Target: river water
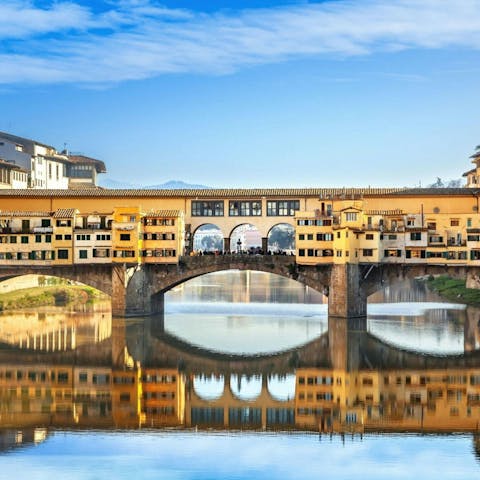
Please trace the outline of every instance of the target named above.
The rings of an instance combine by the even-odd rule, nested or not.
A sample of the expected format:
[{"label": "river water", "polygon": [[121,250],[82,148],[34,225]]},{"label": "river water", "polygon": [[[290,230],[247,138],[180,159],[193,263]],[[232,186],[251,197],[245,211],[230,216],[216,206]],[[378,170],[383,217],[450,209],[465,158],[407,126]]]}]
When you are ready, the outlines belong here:
[{"label": "river water", "polygon": [[479,312],[471,307],[443,302],[421,284],[408,283],[377,293],[369,299],[367,323],[351,323],[328,318],[326,300],[322,295],[295,282],[262,272],[230,272],[213,273],[187,282],[166,295],[164,317],[113,320],[106,304],[81,312],[48,309],[1,314],[0,319],[0,478],[51,478],[55,476],[72,479],[121,478],[211,479],[292,478],[321,475],[349,478],[462,478],[478,476],[480,469],[480,399]]}]

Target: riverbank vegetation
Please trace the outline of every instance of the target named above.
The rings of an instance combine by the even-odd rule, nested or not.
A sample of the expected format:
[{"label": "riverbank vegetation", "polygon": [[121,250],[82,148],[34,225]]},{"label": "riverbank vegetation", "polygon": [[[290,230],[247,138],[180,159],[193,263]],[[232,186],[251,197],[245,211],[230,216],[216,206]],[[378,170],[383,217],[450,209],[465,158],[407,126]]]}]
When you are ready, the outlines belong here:
[{"label": "riverbank vegetation", "polygon": [[84,305],[99,300],[107,300],[109,297],[94,288],[84,285],[56,285],[52,286],[46,286],[22,289],[0,294],[0,311],[5,310],[12,310],[45,306]]},{"label": "riverbank vegetation", "polygon": [[430,276],[427,280],[427,285],[429,289],[437,293],[444,298],[456,303],[462,303],[474,306],[480,306],[480,289],[474,289],[466,288],[466,282],[463,280],[456,279],[446,276],[440,276],[436,277]]}]

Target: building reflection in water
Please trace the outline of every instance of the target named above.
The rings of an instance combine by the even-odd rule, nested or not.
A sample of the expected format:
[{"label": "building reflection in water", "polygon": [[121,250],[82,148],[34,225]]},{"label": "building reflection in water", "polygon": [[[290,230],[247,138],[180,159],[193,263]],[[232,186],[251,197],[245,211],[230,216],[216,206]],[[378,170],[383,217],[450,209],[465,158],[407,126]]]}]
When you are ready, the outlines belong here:
[{"label": "building reflection in water", "polygon": [[39,341],[13,342],[0,350],[0,425],[5,445],[15,443],[14,432],[23,429],[30,432],[52,427],[85,428],[126,428],[159,427],[282,430],[290,429],[336,433],[377,431],[456,432],[478,432],[480,427],[480,355],[478,351],[467,351],[463,355],[435,356],[403,351],[387,345],[368,333],[361,321],[356,324],[340,319],[330,319],[329,332],[310,344],[277,355],[248,357],[209,353],[197,348],[186,351],[183,345],[176,345],[153,319],[128,326],[122,321],[115,321],[109,335],[97,334],[104,326],[87,321],[93,342],[79,345],[72,352],[61,349],[38,349]]},{"label": "building reflection in water", "polygon": [[103,307],[86,313],[58,311],[18,311],[2,313],[0,317],[0,342],[20,349],[44,351],[48,352],[72,350],[78,346],[88,343],[97,343],[106,339],[111,335],[112,325],[111,309]]}]

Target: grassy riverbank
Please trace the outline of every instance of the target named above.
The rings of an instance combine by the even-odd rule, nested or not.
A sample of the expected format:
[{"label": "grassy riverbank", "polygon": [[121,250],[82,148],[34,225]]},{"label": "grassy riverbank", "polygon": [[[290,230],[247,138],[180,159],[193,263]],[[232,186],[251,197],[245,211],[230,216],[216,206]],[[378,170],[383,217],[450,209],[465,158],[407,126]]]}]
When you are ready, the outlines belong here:
[{"label": "grassy riverbank", "polygon": [[5,310],[11,310],[44,306],[63,305],[72,304],[81,305],[108,298],[101,292],[90,287],[86,286],[68,285],[69,286],[62,285],[60,286],[51,286],[31,288],[16,290],[8,293],[0,294],[0,311]]},{"label": "grassy riverbank", "polygon": [[456,279],[446,276],[440,276],[438,277],[429,277],[427,281],[427,285],[429,289],[437,293],[444,298],[456,303],[462,303],[474,306],[480,306],[480,289],[472,289],[466,288],[466,281]]}]

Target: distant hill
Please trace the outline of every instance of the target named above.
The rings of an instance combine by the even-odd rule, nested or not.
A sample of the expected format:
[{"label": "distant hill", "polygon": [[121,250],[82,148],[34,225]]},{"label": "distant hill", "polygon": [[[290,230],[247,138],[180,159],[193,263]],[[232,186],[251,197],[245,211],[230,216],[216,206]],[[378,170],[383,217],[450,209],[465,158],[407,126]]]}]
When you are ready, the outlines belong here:
[{"label": "distant hill", "polygon": [[191,184],[184,182],[180,180],[170,180],[162,184],[154,185],[145,185],[135,184],[119,181],[112,179],[107,178],[99,179],[99,186],[109,189],[208,189],[212,187],[196,184]]}]

